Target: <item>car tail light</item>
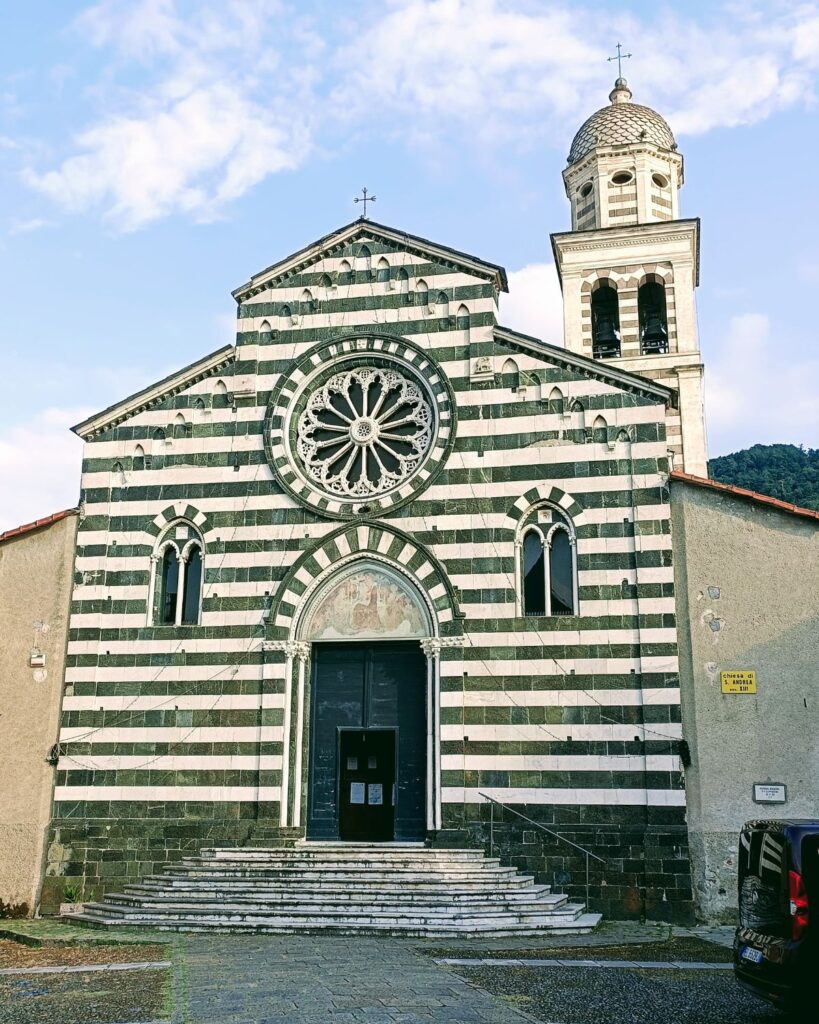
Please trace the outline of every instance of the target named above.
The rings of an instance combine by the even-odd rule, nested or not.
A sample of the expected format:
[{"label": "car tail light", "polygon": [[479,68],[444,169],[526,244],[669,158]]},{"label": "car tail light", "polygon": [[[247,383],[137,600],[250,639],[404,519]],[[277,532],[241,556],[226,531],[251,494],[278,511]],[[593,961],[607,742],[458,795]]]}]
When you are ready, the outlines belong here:
[{"label": "car tail light", "polygon": [[789,873],[789,904],[792,921],[792,940],[796,941],[802,938],[807,929],[809,921],[809,904],[807,892],[802,876],[792,869]]}]

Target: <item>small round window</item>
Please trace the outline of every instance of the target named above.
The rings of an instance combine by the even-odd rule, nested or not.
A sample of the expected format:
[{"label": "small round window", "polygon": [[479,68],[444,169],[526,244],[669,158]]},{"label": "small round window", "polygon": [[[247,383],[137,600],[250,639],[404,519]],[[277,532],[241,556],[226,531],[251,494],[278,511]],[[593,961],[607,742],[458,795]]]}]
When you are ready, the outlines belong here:
[{"label": "small round window", "polygon": [[667,188],[669,182],[667,178],[663,175],[655,172],[652,176],[652,181],[655,186],[661,189]]},{"label": "small round window", "polygon": [[626,185],[633,181],[633,174],[629,171],[618,171],[612,177],[612,182],[616,185]]},{"label": "small round window", "polygon": [[579,193],[582,198],[586,198],[592,193],[593,187],[593,182],[587,182],[580,188]]}]

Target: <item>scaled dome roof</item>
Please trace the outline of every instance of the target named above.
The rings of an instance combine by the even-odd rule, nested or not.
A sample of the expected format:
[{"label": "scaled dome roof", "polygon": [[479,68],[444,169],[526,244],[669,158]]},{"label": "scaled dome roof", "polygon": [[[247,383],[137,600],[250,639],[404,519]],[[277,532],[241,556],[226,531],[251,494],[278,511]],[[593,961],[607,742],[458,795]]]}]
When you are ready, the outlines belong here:
[{"label": "scaled dome roof", "polygon": [[598,146],[609,146],[635,144],[647,142],[665,150],[676,150],[677,146],[670,128],[662,116],[651,108],[630,102],[631,94],[625,79],[618,78],[610,97],[611,103],[592,114],[584,123],[574,137],[568,157],[569,165],[578,162]]}]

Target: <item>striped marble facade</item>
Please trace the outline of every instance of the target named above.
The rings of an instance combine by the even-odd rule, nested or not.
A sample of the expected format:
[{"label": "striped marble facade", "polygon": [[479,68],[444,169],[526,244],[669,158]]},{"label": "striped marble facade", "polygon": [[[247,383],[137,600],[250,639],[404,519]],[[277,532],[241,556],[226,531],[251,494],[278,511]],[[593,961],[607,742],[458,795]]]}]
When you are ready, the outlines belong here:
[{"label": "striped marble facade", "polygon": [[[358,221],[259,275],[238,291],[238,342],[78,427],[87,444],[48,875],[54,892],[64,877],[84,877],[89,891],[107,888],[208,843],[302,834],[306,785],[305,705],[310,681],[310,647],[297,626],[310,594],[340,566],[370,556],[397,568],[427,599],[434,629],[425,645],[433,710],[428,826],[432,842],[465,832],[483,842],[487,817],[483,793],[609,851],[611,908],[639,912],[633,890],[673,906],[688,902],[684,791],[678,753],[680,714],[668,488],[669,393],[663,386],[499,327],[498,294],[506,285],[501,268],[370,222]],[[448,430],[423,485],[377,511],[313,507],[290,490],[280,458],[287,443],[273,409],[318,362],[349,354],[352,345],[412,360],[435,380]],[[570,522],[576,553],[579,614],[549,618],[523,615],[519,596],[522,528],[550,509]],[[181,522],[191,524],[205,547],[200,625],[152,625],[150,603],[159,539]],[[508,856],[523,857],[522,838],[510,829]],[[644,850],[649,833],[666,849],[653,860]]]}]

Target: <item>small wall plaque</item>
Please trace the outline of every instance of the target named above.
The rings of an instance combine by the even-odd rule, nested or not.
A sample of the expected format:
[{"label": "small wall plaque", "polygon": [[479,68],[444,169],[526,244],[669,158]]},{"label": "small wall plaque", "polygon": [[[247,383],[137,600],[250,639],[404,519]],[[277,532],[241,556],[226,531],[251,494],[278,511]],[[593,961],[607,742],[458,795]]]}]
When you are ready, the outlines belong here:
[{"label": "small wall plaque", "polygon": [[783,804],[787,802],[787,789],[786,784],[766,782],[753,784],[753,802],[761,804]]},{"label": "small wall plaque", "polygon": [[757,691],[757,685],[756,672],[753,670],[731,670],[720,672],[721,692],[735,694],[755,694]]}]

